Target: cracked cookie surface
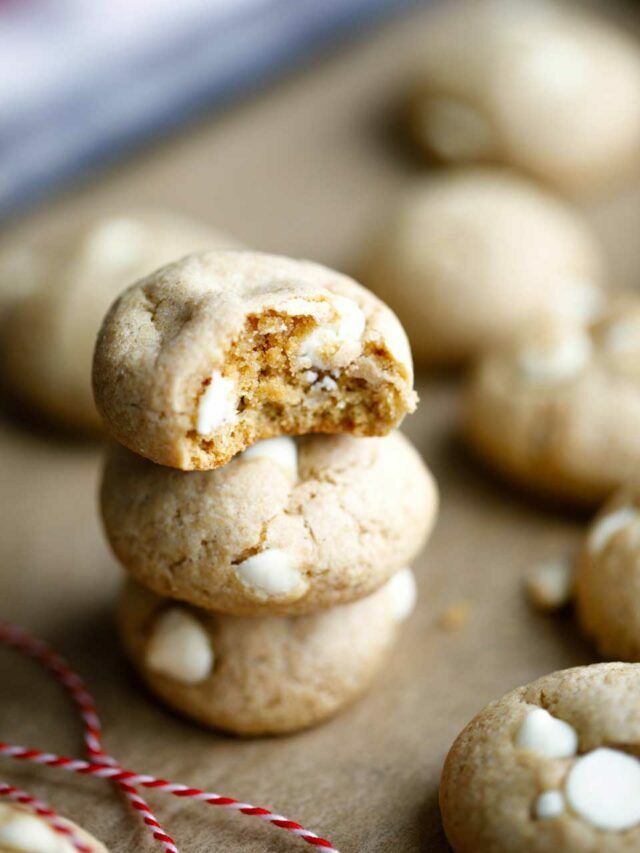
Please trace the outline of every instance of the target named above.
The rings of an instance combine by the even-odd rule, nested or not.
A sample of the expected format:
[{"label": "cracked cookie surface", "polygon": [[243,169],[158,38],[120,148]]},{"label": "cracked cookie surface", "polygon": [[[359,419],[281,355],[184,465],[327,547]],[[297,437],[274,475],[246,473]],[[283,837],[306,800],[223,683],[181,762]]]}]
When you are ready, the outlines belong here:
[{"label": "cracked cookie surface", "polygon": [[105,313],[115,298],[132,283],[162,265],[197,250],[237,246],[236,241],[199,222],[165,210],[148,208],[104,216],[90,223],[70,227],[56,242],[46,246],[25,246],[0,256],[0,281],[20,292],[3,319],[3,374],[14,393],[31,407],[75,430],[99,431],[102,425],[95,408],[91,386],[91,366],[96,337]]},{"label": "cracked cookie surface", "polygon": [[542,327],[522,338],[512,347],[487,356],[480,363],[468,386],[463,427],[468,444],[488,463],[515,482],[553,498],[584,505],[596,505],[627,480],[640,463],[640,301],[635,295],[622,295],[614,299],[601,317],[588,327],[561,324]]},{"label": "cracked cookie surface", "polygon": [[252,252],[220,251],[190,256],[158,271],[127,290],[112,307],[103,324],[96,347],[93,377],[97,405],[112,436],[135,452],[160,464],[187,470],[217,468],[258,440],[284,434],[331,433],[345,432],[361,436],[387,434],[416,403],[411,357],[406,336],[396,317],[384,304],[350,278],[313,263]]},{"label": "cracked cookie surface", "polygon": [[102,512],[107,536],[117,557],[134,577],[161,595],[185,600],[204,608],[239,614],[311,612],[356,599],[373,591],[414,558],[430,532],[437,510],[437,488],[418,453],[400,432],[364,440],[346,436],[281,437],[260,442],[213,472],[184,472],[152,464],[122,448],[113,445],[106,463],[101,492]]},{"label": "cracked cookie surface", "polygon": [[[359,696],[364,691],[382,665],[396,637],[399,623],[406,614],[398,606],[392,582],[362,600],[312,615],[247,617],[225,615],[201,610],[161,598],[134,582],[127,584],[120,604],[120,630],[127,652],[149,688],[172,708],[205,725],[243,735],[279,734],[307,727],[330,717]],[[198,668],[184,666],[197,657]]]},{"label": "cracked cookie surface", "polygon": [[505,695],[482,710],[459,735],[446,758],[440,785],[440,805],[447,838],[455,853],[587,853],[625,853],[640,848],[640,762],[636,756],[640,733],[640,668],[634,664],[610,663],[575,668],[550,674]]}]

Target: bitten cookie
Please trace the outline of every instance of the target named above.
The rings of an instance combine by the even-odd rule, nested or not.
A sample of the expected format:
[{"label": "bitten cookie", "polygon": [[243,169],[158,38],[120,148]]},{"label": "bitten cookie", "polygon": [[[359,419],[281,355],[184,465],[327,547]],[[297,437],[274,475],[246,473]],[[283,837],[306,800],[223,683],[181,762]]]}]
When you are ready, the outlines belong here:
[{"label": "bitten cookie", "polygon": [[122,638],[132,661],[152,691],[173,708],[207,726],[243,735],[279,734],[314,725],[336,713],[364,691],[382,665],[396,635],[399,622],[407,616],[413,604],[413,587],[408,569],[370,597],[311,616],[236,617],[197,610],[159,597],[132,581],[126,588],[121,602],[120,619]]},{"label": "bitten cookie", "polygon": [[519,484],[557,498],[585,505],[597,504],[627,479],[640,464],[640,299],[622,295],[590,328],[556,325],[538,329],[509,349],[486,357],[478,367],[468,389],[463,430],[470,445],[490,464]]},{"label": "bitten cookie", "polygon": [[385,434],[416,406],[411,357],[407,339],[396,317],[385,305],[354,281],[317,264],[257,253],[221,251],[190,256],[157,272],[126,291],[109,311],[99,336],[94,359],[94,387],[97,405],[112,436],[135,452],[161,464],[184,469],[211,469],[219,466],[260,439],[285,434],[349,432],[359,436]]},{"label": "bitten cookie", "polygon": [[12,391],[33,408],[73,429],[98,430],[102,424],[94,406],[91,384],[91,366],[96,337],[106,310],[125,287],[160,266],[196,250],[236,246],[235,241],[199,223],[169,212],[149,209],[102,217],[87,225],[70,229],[62,240],[51,246],[23,247],[0,257],[0,279],[9,291],[21,294],[7,310],[3,323],[3,374]]},{"label": "bitten cookie", "polygon": [[584,631],[592,638],[603,655],[616,659],[640,661],[640,489],[629,487],[616,494],[597,515],[588,532],[575,566],[573,584],[577,614]]},{"label": "bitten cookie", "polygon": [[[44,820],[21,806],[8,803],[0,803],[0,853],[77,853],[77,849],[67,836],[57,832]],[[60,819],[77,839],[87,845],[92,853],[107,853],[107,849],[98,841],[71,821]]]},{"label": "bitten cookie", "polygon": [[379,587],[398,569],[408,564],[422,547],[435,519],[438,498],[435,483],[416,450],[399,432],[380,438],[358,439],[348,436],[280,437],[259,442],[221,468],[206,472],[186,472],[155,465],[115,445],[107,458],[101,493],[102,512],[107,536],[117,557],[134,577],[161,595],[184,600],[201,607],[234,614],[308,613],[362,597]]},{"label": "bitten cookie", "polygon": [[461,363],[512,337],[528,323],[558,317],[588,321],[602,304],[603,259],[595,238],[576,210],[527,180],[501,169],[466,169],[425,180],[410,189],[360,260],[359,278],[393,308],[408,332],[415,360],[423,365]]},{"label": "bitten cookie", "polygon": [[640,50],[630,37],[573,6],[536,0],[527,3],[510,0],[473,0],[467,2],[443,4],[426,26],[415,87],[410,100],[410,124],[415,139],[426,152],[448,162],[503,162],[568,191],[593,191],[637,171],[640,148]]},{"label": "bitten cookie", "polygon": [[626,853],[640,849],[640,762],[635,754],[640,737],[640,666],[610,662],[556,672],[509,693],[480,712],[457,738],[446,759],[440,786],[440,805],[446,835],[455,853],[573,853],[577,851],[604,853]]}]

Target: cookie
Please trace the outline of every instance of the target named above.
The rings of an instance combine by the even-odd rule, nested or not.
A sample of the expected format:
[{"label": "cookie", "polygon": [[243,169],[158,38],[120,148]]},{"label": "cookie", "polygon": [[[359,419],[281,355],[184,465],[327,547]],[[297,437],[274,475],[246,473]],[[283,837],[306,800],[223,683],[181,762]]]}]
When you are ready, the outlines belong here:
[{"label": "cookie", "polygon": [[[48,822],[21,806],[3,801],[0,805],[0,853],[51,853],[77,853],[77,849],[67,836],[52,829]],[[61,820],[77,839],[85,844],[92,853],[107,853],[106,848],[98,841],[72,822],[61,818]]]},{"label": "cookie", "polygon": [[413,137],[425,152],[448,163],[487,162],[504,163],[569,192],[590,192],[605,188],[637,170],[640,150],[640,52],[635,41],[614,27],[572,6],[540,0],[470,0],[454,4],[443,4],[425,28],[419,64],[409,106],[409,122]]},{"label": "cookie", "polygon": [[436,517],[437,492],[434,480],[407,439],[397,431],[383,438],[357,439],[347,435],[273,438],[259,442],[221,468],[205,472],[185,472],[156,465],[114,444],[106,462],[101,493],[102,513],[107,536],[114,552],[127,571],[158,594],[183,600],[203,608],[236,614],[307,613],[360,598],[382,585],[394,572],[411,561],[423,545]]},{"label": "cookie", "polygon": [[195,250],[235,246],[235,241],[199,223],[166,211],[148,209],[101,217],[86,226],[74,226],[55,244],[47,246],[19,247],[0,258],[0,279],[9,291],[22,293],[6,311],[3,322],[3,375],[13,393],[35,410],[72,429],[94,431],[100,430],[101,422],[94,405],[91,384],[91,365],[96,336],[105,313],[116,297],[130,284],[158,267]]},{"label": "cookie", "polygon": [[580,851],[619,853],[640,849],[640,762],[635,754],[640,737],[640,667],[631,664],[607,663],[559,671],[512,691],[486,707],[470,722],[453,744],[445,762],[440,785],[440,805],[446,835],[455,853],[573,853]]},{"label": "cookie", "polygon": [[313,615],[301,616],[269,616],[254,618],[224,615],[196,609],[159,597],[133,581],[127,585],[121,602],[120,621],[122,638],[130,658],[153,693],[176,710],[206,726],[242,735],[281,734],[310,726],[329,718],[361,694],[381,667],[396,636],[398,627],[410,608],[412,583],[401,575],[369,597]]},{"label": "cookie", "polygon": [[468,388],[463,430],[469,445],[493,467],[517,483],[556,498],[585,506],[600,503],[640,465],[640,300],[636,296],[620,296],[590,328],[556,325],[537,329],[510,348],[483,358]]},{"label": "cookie", "polygon": [[286,434],[347,432],[360,436],[387,434],[415,404],[411,356],[405,333],[391,310],[353,280],[317,264],[257,253],[222,251],[193,255],[160,270],[125,292],[110,310],[99,335],[94,362],[94,388],[97,405],[112,436],[133,451],[163,465],[186,469],[217,468],[260,439]]},{"label": "cookie", "polygon": [[480,168],[441,174],[418,182],[406,194],[363,254],[359,268],[360,279],[390,305],[406,328],[418,365],[459,365],[509,338],[531,322],[559,317],[582,320],[591,318],[602,302],[603,259],[596,240],[577,210],[524,178],[500,169]]},{"label": "cookie", "polygon": [[629,487],[618,492],[599,513],[590,527],[574,568],[574,592],[577,616],[584,630],[594,641],[600,652],[606,657],[622,660],[640,661],[640,489]]}]

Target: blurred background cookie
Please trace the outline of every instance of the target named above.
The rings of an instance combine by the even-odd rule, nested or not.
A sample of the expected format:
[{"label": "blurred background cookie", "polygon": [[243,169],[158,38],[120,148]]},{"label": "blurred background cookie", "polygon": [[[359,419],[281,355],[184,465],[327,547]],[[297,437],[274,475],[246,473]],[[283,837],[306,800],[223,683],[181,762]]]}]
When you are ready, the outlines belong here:
[{"label": "blurred background cookie", "polygon": [[568,191],[593,191],[638,170],[640,151],[640,51],[631,37],[572,5],[536,0],[467,0],[460,3],[443,3],[426,26],[415,88],[411,100],[410,119],[413,136],[425,151],[447,162],[489,161],[505,163]]},{"label": "blurred background cookie", "polygon": [[9,300],[16,297],[4,314],[2,344],[3,359],[2,376],[13,394],[37,412],[74,430],[98,431],[101,425],[94,406],[91,385],[91,363],[96,336],[106,310],[120,292],[135,281],[171,260],[196,250],[237,246],[236,241],[199,222],[165,210],[141,209],[100,217],[88,224],[74,227],[50,247],[24,246],[6,250],[0,257],[0,288]]},{"label": "blurred background cookie", "polygon": [[431,531],[437,511],[437,485],[415,449],[399,431],[382,438],[358,439],[348,436],[311,436],[297,440],[281,437],[260,442],[222,467],[208,472],[184,472],[154,464],[114,445],[106,463],[101,492],[102,514],[109,543],[127,571],[157,593],[226,613],[243,614],[306,613],[354,600],[375,590],[416,556]]},{"label": "blurred background cookie", "polygon": [[481,711],[458,736],[446,759],[440,783],[440,806],[447,838],[455,853],[572,853],[590,850],[606,853],[622,853],[640,846],[640,762],[629,747],[640,739],[640,667],[619,662],[581,667],[555,672],[507,694]]},{"label": "blurred background cookie", "polygon": [[421,181],[411,188],[371,241],[368,251],[363,255],[358,272],[360,279],[393,308],[408,332],[416,364],[458,364],[480,354],[534,321],[557,317],[589,321],[602,303],[603,259],[599,245],[578,211],[530,181],[506,170],[483,168],[444,173]]},{"label": "blurred background cookie", "polygon": [[534,329],[513,345],[483,358],[468,385],[462,431],[469,445],[485,461],[514,482],[549,496],[584,505],[596,505],[630,477],[640,464],[640,298],[631,294],[622,294],[610,303],[602,317],[588,327],[555,323]]},{"label": "blurred background cookie", "polygon": [[399,598],[397,586],[392,582],[360,601],[307,616],[266,616],[255,618],[224,615],[196,609],[161,598],[131,581],[124,590],[120,611],[121,635],[129,656],[151,690],[173,708],[207,726],[245,735],[287,733],[321,722],[351,702],[364,691],[382,665],[394,641],[399,623],[408,615],[404,595]]}]

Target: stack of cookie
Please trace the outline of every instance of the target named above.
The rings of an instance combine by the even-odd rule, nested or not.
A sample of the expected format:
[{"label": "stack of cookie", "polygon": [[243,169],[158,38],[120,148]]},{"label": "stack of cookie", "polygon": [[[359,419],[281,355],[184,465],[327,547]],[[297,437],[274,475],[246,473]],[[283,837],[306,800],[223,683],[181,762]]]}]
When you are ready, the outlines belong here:
[{"label": "stack of cookie", "polygon": [[162,269],[129,288],[110,309],[97,340],[93,378],[97,406],[111,435],[120,443],[108,454],[101,495],[104,524],[112,548],[131,576],[121,604],[121,626],[126,649],[151,689],[170,705],[205,724],[241,734],[286,732],[314,724],[336,712],[365,688],[380,665],[416,595],[409,565],[427,538],[436,514],[437,490],[416,449],[394,428],[416,404],[409,347],[397,318],[381,301],[350,279],[316,264],[249,252],[221,251],[192,255]]}]

